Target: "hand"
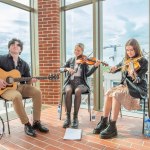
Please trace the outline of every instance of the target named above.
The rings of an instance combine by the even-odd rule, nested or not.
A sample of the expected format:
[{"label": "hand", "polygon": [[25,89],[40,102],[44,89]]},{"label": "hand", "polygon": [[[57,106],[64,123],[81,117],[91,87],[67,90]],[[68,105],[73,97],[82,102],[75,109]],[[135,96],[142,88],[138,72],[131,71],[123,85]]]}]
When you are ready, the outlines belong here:
[{"label": "hand", "polygon": [[98,67],[100,64],[101,63],[100,60],[97,60],[95,64],[93,65],[96,67]]},{"label": "hand", "polygon": [[31,81],[33,83],[37,82],[39,80],[35,78],[32,78]]},{"label": "hand", "polygon": [[128,72],[128,76],[133,77],[134,73],[134,71],[133,70],[129,70]]},{"label": "hand", "polygon": [[66,69],[71,75],[75,73],[75,70],[71,68],[66,68]]},{"label": "hand", "polygon": [[114,73],[117,69],[117,68],[118,67],[114,66],[110,68],[110,73]]},{"label": "hand", "polygon": [[7,82],[2,79],[0,79],[0,88],[6,88],[7,84]]},{"label": "hand", "polygon": [[141,78],[137,76],[133,82],[134,83],[140,83],[141,82]]}]

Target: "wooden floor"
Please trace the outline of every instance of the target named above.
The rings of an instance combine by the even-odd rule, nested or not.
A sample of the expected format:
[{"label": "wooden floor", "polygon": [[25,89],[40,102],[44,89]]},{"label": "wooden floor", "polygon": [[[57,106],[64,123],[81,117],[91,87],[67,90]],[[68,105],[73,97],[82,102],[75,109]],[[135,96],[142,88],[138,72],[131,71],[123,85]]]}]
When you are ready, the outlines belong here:
[{"label": "wooden floor", "polygon": [[[50,130],[50,132],[46,134],[41,133],[37,132],[37,137],[35,138],[28,136],[24,133],[24,126],[21,124],[19,119],[17,119],[10,121],[11,132],[10,136],[7,130],[5,131],[5,135],[3,137],[0,141],[0,150],[150,150],[150,138],[145,138],[142,134],[142,119],[130,117],[123,116],[122,118],[119,117],[117,124],[118,130],[118,134],[117,138],[110,139],[108,140],[101,139],[100,140],[99,135],[93,135],[92,132],[93,128],[95,127],[98,122],[101,115],[99,111],[96,116],[96,121],[92,122],[89,121],[89,114],[87,110],[85,109],[80,109],[79,115],[79,119],[80,123],[79,127],[83,132],[81,141],[75,141],[63,140],[63,138],[65,131],[62,127],[65,118],[65,114],[63,110],[63,113],[62,120],[57,119],[57,106],[48,106],[48,107],[42,110],[42,114],[41,119],[42,123],[46,125]],[[31,114],[29,117],[31,121],[32,119]],[[5,126],[7,128],[6,124],[7,125],[5,122]]]}]

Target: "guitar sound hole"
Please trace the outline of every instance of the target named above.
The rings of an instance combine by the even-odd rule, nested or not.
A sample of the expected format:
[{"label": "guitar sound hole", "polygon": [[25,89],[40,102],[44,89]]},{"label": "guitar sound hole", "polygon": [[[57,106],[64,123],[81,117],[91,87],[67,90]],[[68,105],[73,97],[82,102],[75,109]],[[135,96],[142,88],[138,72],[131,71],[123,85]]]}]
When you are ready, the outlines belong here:
[{"label": "guitar sound hole", "polygon": [[15,80],[11,77],[7,77],[6,80],[6,81],[8,84],[12,84],[14,81]]}]

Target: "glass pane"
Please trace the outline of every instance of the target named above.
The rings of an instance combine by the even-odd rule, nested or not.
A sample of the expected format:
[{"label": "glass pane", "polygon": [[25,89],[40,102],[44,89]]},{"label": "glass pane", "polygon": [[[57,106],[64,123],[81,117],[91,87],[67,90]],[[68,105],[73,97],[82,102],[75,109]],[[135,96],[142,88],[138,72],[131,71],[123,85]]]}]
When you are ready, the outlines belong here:
[{"label": "glass pane", "polygon": [[[74,56],[74,48],[77,43],[83,43],[85,46],[84,55],[88,56],[89,54],[94,55],[92,54],[91,54],[93,50],[93,26],[92,9],[92,5],[86,5],[88,6],[81,7],[67,11],[66,14],[66,60]],[[90,86],[91,84],[91,91],[93,87],[92,82],[93,78],[92,76],[88,78],[89,82]],[[83,101],[81,102],[84,102],[85,106],[87,106],[87,96],[85,97],[83,97]]]},{"label": "glass pane", "polygon": [[73,56],[74,54],[73,52],[75,44],[80,43],[84,43],[85,47],[84,54],[86,55],[90,54],[93,50],[93,26],[92,21],[93,23],[92,12],[92,5],[89,5],[82,7],[67,11],[66,14],[66,57],[67,59]]},{"label": "glass pane", "polygon": [[[143,51],[144,55],[148,58],[149,46],[149,0],[144,0],[146,1],[140,0],[128,0],[122,1],[118,0],[114,0],[112,4],[111,1],[105,1],[103,4],[104,8],[103,9],[103,20],[103,33],[104,31],[103,38],[103,59],[111,66],[115,65],[120,62],[125,55],[125,44],[129,39],[133,38],[137,39],[140,44],[141,48]],[[111,87],[116,85],[120,82],[121,74],[122,73],[112,74],[111,74],[104,72],[104,82],[105,88],[104,86],[105,91]]]},{"label": "glass pane", "polygon": [[25,5],[30,6],[30,2],[29,4],[30,0],[12,0],[18,2]]},{"label": "glass pane", "polygon": [[77,2],[82,1],[84,0],[66,0],[65,3],[66,1],[66,5],[71,4]]},{"label": "glass pane", "polygon": [[[9,5],[2,3],[0,3],[0,41],[0,55],[7,54],[8,54],[8,42],[13,38],[17,38],[21,40],[24,44],[23,46],[23,50],[20,56],[22,58],[31,66],[31,58],[30,35],[30,16],[29,12],[25,11]],[[11,103],[9,105],[11,109],[12,108]],[[5,109],[4,107],[0,109],[1,110]],[[3,101],[0,101],[1,104]],[[0,104],[0,106],[4,105]],[[1,114],[1,111],[0,112]]]},{"label": "glass pane", "polygon": [[[10,6],[2,3],[0,3],[0,37],[1,41],[0,48],[0,54],[7,54],[8,52],[7,47],[8,41],[15,37],[18,38],[23,41],[24,45],[23,52],[21,53],[21,57],[25,59],[29,64],[31,64],[31,60],[30,43],[30,21],[29,12],[19,9],[15,7]],[[4,14],[6,15],[3,15]]]}]

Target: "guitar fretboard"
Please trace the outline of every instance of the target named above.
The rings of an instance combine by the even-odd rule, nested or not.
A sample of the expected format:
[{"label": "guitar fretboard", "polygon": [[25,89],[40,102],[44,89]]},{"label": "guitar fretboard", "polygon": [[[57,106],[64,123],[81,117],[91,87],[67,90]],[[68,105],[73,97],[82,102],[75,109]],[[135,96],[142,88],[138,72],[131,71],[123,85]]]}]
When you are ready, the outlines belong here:
[{"label": "guitar fretboard", "polygon": [[49,79],[49,77],[22,77],[20,78],[14,78],[14,82],[19,82],[32,80],[30,79],[35,78],[40,80]]}]

